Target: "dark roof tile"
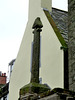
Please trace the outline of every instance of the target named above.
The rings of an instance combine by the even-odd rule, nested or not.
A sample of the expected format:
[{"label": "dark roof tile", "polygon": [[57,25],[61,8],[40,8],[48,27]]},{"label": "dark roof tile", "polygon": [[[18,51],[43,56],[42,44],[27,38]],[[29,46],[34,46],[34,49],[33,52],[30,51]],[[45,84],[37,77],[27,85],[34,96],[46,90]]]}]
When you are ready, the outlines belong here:
[{"label": "dark roof tile", "polygon": [[62,36],[67,44],[68,44],[68,12],[64,11],[54,8],[52,8],[52,12],[50,12],[50,14],[54,21]]}]

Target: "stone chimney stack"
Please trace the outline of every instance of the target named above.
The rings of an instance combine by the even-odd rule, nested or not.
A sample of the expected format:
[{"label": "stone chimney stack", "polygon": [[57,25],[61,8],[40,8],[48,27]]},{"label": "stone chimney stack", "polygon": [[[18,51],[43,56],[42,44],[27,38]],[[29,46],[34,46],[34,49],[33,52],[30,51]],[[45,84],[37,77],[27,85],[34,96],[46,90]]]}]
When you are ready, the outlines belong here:
[{"label": "stone chimney stack", "polygon": [[29,0],[29,20],[36,19],[36,17],[41,15],[41,12],[40,12],[43,8],[49,10],[51,13],[52,5],[52,0]]},{"label": "stone chimney stack", "polygon": [[41,0],[41,7],[46,9],[50,11],[51,13],[52,7],[52,0]]},{"label": "stone chimney stack", "polygon": [[75,91],[75,0],[68,0],[68,16],[69,14],[68,19],[68,38],[69,36],[68,48],[69,50],[68,49],[69,56],[68,60],[69,58],[69,89]]}]

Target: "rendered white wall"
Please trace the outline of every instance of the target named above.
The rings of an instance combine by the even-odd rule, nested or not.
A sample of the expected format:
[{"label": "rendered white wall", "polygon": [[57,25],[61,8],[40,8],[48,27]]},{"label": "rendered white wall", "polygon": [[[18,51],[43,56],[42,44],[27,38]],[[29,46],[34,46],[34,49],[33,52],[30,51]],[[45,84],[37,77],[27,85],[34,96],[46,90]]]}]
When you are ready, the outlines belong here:
[{"label": "rendered white wall", "polygon": [[12,74],[11,76],[9,88],[9,100],[17,100],[19,96],[19,92],[20,88],[29,83],[30,82],[30,78],[31,72],[30,74],[31,51],[31,46],[33,35],[32,33],[33,29],[32,31],[32,26],[34,22],[34,20],[38,17],[40,17],[43,24],[43,29],[41,35],[41,64],[40,73],[40,77],[42,77],[42,81],[43,83],[47,83],[51,88],[59,87],[63,87],[63,82],[64,84],[63,79],[63,52],[64,51],[60,50],[61,45],[51,26],[46,17],[41,7],[41,3],[40,1],[42,0],[30,0],[29,9],[29,19],[27,25],[22,41],[17,57]]}]

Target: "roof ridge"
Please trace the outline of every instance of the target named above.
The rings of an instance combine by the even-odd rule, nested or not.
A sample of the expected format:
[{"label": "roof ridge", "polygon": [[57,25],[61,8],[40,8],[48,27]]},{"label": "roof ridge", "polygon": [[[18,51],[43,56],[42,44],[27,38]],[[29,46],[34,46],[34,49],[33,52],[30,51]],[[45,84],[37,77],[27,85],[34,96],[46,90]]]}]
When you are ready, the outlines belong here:
[{"label": "roof ridge", "polygon": [[52,9],[53,9],[63,12],[67,13],[69,12],[61,9],[60,9],[52,7]]}]

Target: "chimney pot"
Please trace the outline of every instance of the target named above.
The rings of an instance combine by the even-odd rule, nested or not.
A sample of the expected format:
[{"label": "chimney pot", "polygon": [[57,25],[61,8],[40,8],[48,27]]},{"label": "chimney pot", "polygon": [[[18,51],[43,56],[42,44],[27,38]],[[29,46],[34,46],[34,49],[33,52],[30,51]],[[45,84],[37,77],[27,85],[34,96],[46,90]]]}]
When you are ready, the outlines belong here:
[{"label": "chimney pot", "polygon": [[4,73],[2,73],[2,76],[4,76]]},{"label": "chimney pot", "polygon": [[6,73],[4,73],[4,76],[6,76]]}]

